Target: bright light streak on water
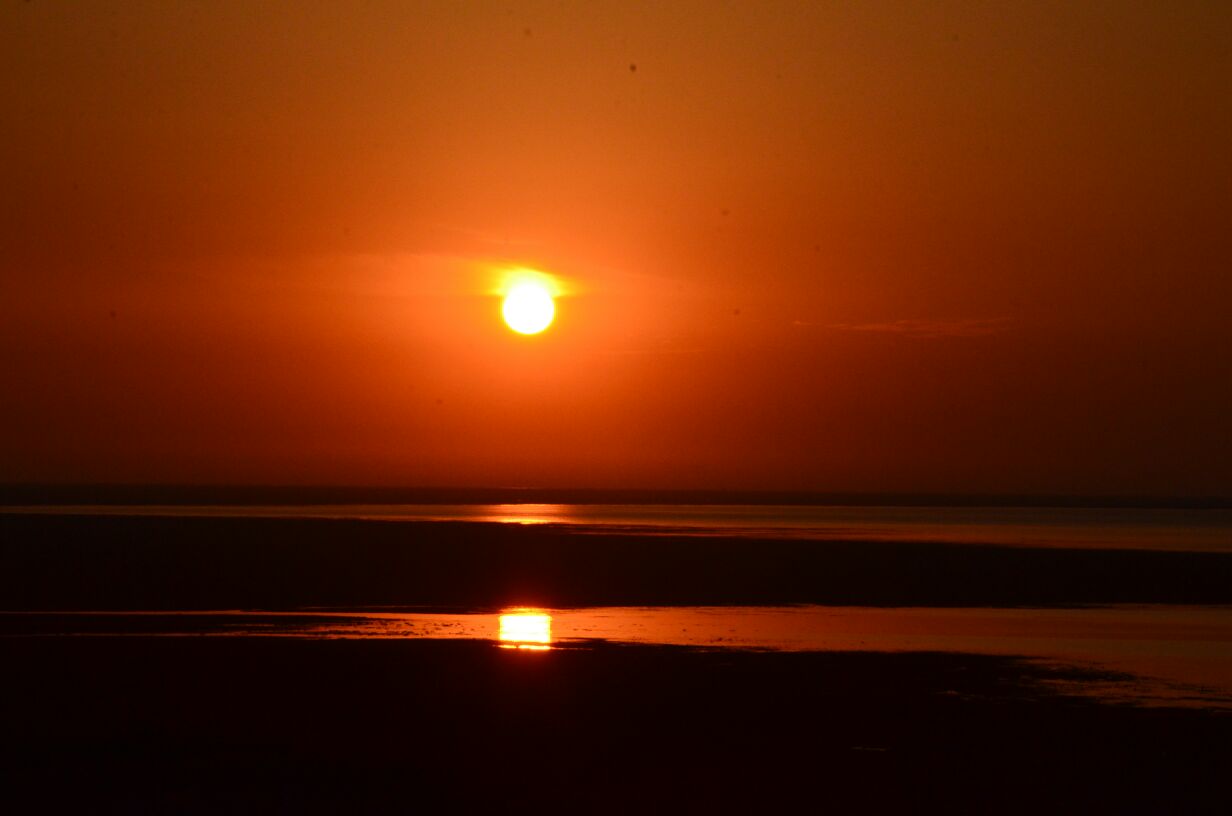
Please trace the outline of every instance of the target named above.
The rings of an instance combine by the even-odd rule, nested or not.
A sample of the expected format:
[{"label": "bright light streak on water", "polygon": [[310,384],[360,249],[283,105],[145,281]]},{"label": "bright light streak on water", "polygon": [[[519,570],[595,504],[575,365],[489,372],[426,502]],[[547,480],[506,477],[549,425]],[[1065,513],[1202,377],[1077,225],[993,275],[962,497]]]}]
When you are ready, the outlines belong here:
[{"label": "bright light streak on water", "polygon": [[712,649],[855,652],[950,652],[1022,657],[1122,674],[1101,685],[1067,689],[1123,702],[1232,708],[1232,606],[1129,605],[1076,609],[792,607],[620,607],[560,609],[508,609],[501,612],[451,613],[378,609],[292,611],[0,613],[0,623],[6,636],[203,636],[339,639],[460,639],[488,641],[505,648],[545,651],[560,648],[583,648],[603,642],[645,644]]},{"label": "bright light streak on water", "polygon": [[498,639],[503,647],[532,650],[548,650],[552,641],[552,616],[540,611],[530,610],[515,610],[500,615]]}]

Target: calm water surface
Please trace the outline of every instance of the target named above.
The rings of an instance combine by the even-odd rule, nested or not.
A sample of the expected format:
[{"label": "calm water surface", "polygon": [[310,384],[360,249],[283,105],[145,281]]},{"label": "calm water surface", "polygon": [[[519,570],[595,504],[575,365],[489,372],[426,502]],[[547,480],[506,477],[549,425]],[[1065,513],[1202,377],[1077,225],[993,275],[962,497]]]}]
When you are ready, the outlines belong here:
[{"label": "calm water surface", "polygon": [[1232,509],[814,506],[790,505],[655,505],[557,504],[347,505],[224,506],[220,505],[140,506],[97,505],[0,507],[0,512],[137,516],[344,519],[392,521],[451,521],[565,525],[572,531],[604,533],[714,535],[835,540],[948,542],[1036,547],[1070,547],[1232,552]]},{"label": "calm water surface", "polygon": [[[933,651],[1018,656],[1061,664],[1093,667],[1110,674],[1099,688],[1089,683],[1080,691],[1140,703],[1161,702],[1232,708],[1232,607],[1145,605],[1071,609],[793,607],[643,607],[450,611],[423,609],[307,609],[288,612],[255,611],[86,613],[1,613],[0,623],[6,636],[127,635],[317,638],[418,638],[491,640],[495,645],[532,653],[587,646],[601,641],[712,649],[752,649],[798,651]],[[1232,509],[1161,509],[651,505],[561,505],[526,504],[402,505],[228,506],[95,506],[2,508],[5,512],[152,516],[452,521],[560,525],[572,532],[648,535],[757,536],[827,540],[909,541],[1044,547],[1108,548],[1232,552]]]},{"label": "calm water surface", "polygon": [[521,608],[473,612],[373,609],[342,610],[159,612],[0,613],[9,636],[199,636],[356,639],[485,639],[501,647],[541,653],[558,648],[584,648],[599,641],[701,648],[800,651],[952,652],[1025,657],[1054,664],[1092,668],[1107,674],[1100,682],[1083,682],[1065,690],[1123,702],[1232,708],[1232,607],[1142,605],[1074,609],[791,607],[619,607],[564,609]]}]

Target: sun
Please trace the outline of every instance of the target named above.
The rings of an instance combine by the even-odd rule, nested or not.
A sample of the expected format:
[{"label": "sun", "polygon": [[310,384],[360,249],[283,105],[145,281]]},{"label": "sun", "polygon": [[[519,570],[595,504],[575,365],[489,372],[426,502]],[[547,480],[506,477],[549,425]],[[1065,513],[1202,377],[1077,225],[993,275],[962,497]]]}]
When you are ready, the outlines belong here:
[{"label": "sun", "polygon": [[547,286],[537,280],[524,280],[512,286],[505,295],[502,308],[503,319],[513,331],[527,335],[537,334],[545,330],[553,321],[555,314],[555,305],[552,295]]}]

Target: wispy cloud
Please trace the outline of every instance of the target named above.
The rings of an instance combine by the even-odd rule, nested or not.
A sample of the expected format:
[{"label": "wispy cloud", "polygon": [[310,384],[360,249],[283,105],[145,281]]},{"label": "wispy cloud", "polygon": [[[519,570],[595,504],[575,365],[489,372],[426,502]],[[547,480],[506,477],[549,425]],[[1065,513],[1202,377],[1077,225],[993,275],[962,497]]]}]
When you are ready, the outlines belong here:
[{"label": "wispy cloud", "polygon": [[692,347],[656,347],[652,348],[636,347],[622,348],[609,349],[606,353],[616,355],[694,355],[702,353],[703,349]]},{"label": "wispy cloud", "polygon": [[952,320],[937,320],[909,319],[885,322],[816,324],[803,321],[795,321],[796,326],[819,326],[828,330],[881,334],[893,334],[922,339],[931,339],[951,337],[981,337],[1001,333],[1009,329],[1014,322],[1012,318],[1004,317]]}]

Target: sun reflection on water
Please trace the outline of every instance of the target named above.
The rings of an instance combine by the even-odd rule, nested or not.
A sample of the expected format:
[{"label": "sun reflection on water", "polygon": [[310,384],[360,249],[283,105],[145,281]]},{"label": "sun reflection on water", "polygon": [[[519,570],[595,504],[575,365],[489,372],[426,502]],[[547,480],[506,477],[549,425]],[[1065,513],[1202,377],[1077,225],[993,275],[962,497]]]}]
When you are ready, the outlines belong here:
[{"label": "sun reflection on water", "polygon": [[484,519],[504,524],[538,525],[542,524],[559,523],[566,521],[569,515],[568,509],[563,505],[537,503],[539,504],[504,504],[492,505],[490,518]]},{"label": "sun reflection on water", "polygon": [[499,639],[501,647],[540,651],[551,649],[551,616],[542,612],[531,610],[515,610],[499,615]]}]

